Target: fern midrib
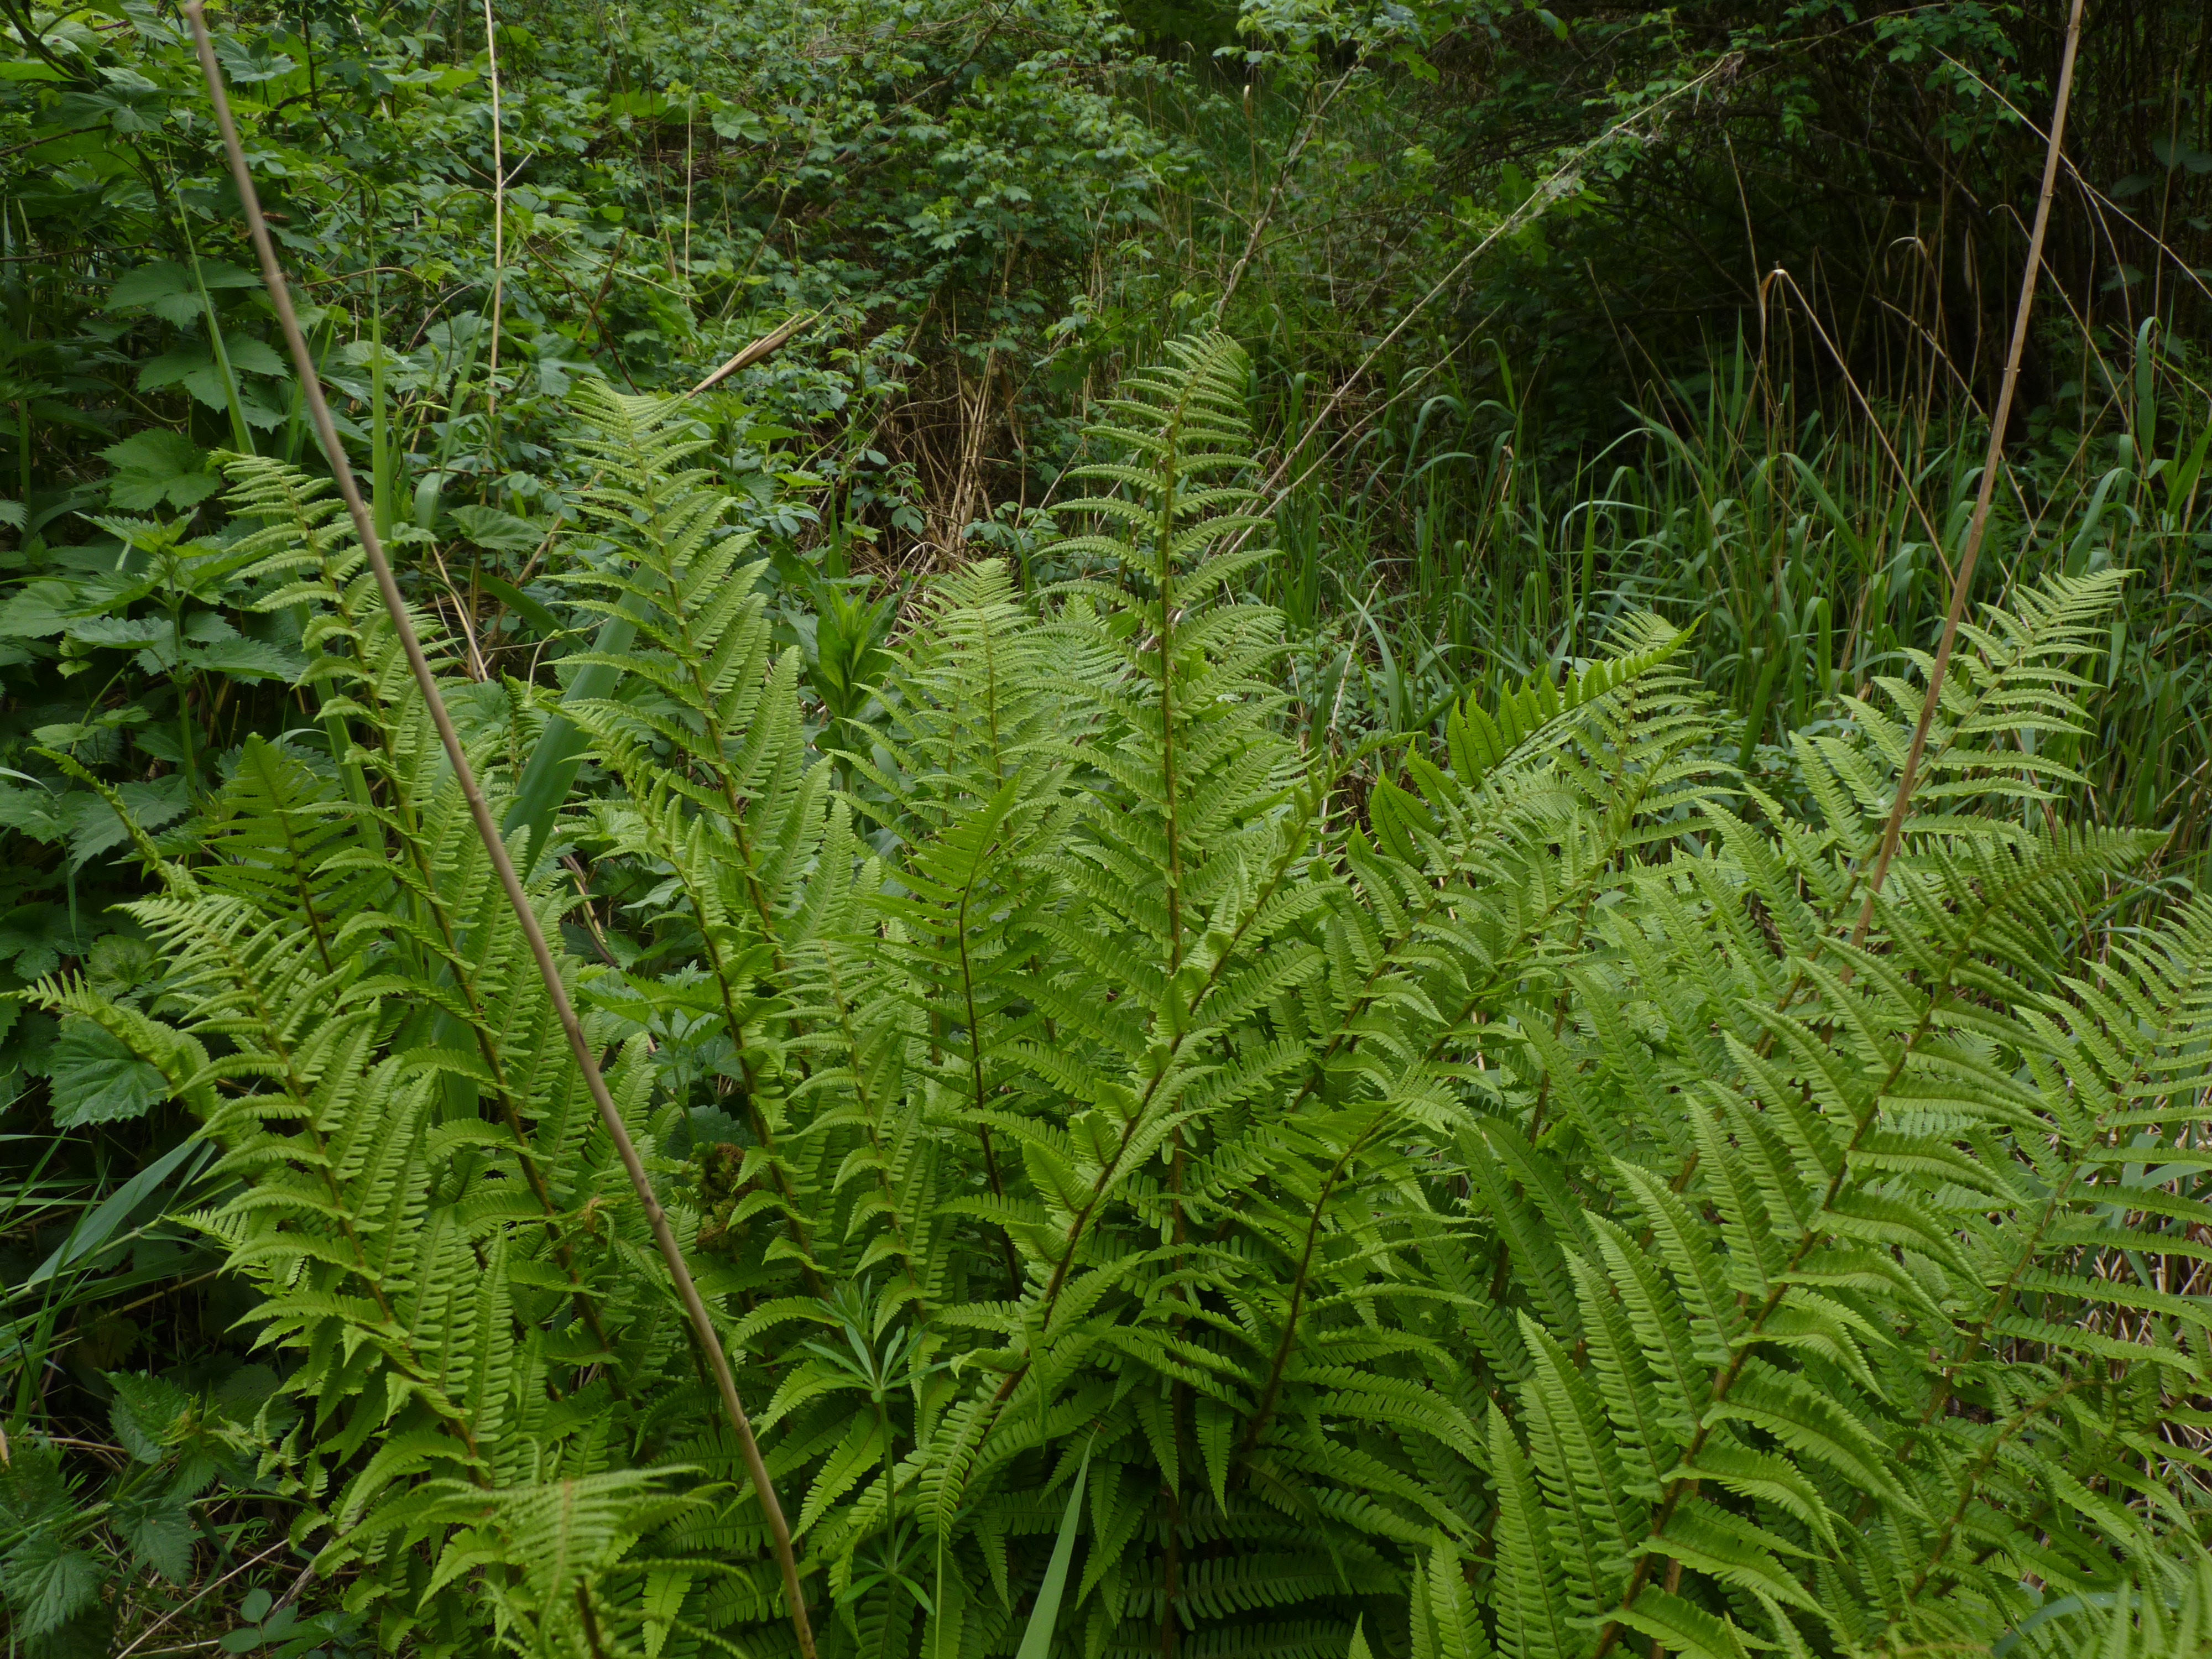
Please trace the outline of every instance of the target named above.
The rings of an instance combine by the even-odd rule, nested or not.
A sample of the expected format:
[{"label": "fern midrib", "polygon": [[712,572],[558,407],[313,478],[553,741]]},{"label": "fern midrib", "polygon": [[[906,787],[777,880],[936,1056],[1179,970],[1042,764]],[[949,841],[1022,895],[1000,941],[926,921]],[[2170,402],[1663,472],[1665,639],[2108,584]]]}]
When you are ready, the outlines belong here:
[{"label": "fern midrib", "polygon": [[1958,1495],[1953,1510],[1947,1517],[1937,1539],[1904,1598],[1908,1609],[1917,1602],[1930,1580],[1943,1565],[1960,1525],[1980,1493],[1979,1480],[1995,1464],[1998,1455],[2008,1443],[2053,1406],[2095,1379],[2083,1374],[2066,1380],[2017,1413],[2002,1431],[1992,1437],[1958,1484]]},{"label": "fern midrib", "polygon": [[[1359,991],[1285,1111],[1293,1115],[1326,1077],[1328,1063],[1341,1048],[1359,1040],[1352,1027],[1371,1006],[1379,981],[1439,910],[1447,910],[1456,892],[1440,886],[1420,911],[1409,916],[1407,927],[1381,952]],[[1516,980],[1549,925],[1574,899],[1575,887],[1563,890],[1516,939],[1518,954],[1510,956],[1463,1003],[1455,1017],[1443,1024],[1423,1055],[1422,1065],[1435,1065],[1450,1044],[1460,1036],[1477,1013]],[[1604,856],[1592,860],[1582,891],[1584,906],[1593,900],[1612,858],[1619,852],[1635,816],[1632,810],[1615,816],[1619,830]],[[1227,1204],[1214,1236],[1217,1242],[1226,1238],[1237,1222],[1242,1194]],[[1638,800],[1642,799],[1652,786],[1653,769],[1638,777]]]},{"label": "fern midrib", "polygon": [[[731,836],[737,848],[739,877],[758,919],[777,979],[788,982],[789,969],[781,938],[757,873],[757,862],[738,785],[730,768],[718,706],[703,673],[702,652],[672,562],[657,571],[666,586],[659,604],[675,629],[681,647],[678,655],[691,681],[702,735],[712,746],[711,768],[724,801]],[[743,1022],[737,1015],[729,974],[685,860],[677,860],[712,963],[712,970],[746,1078],[747,1097],[769,1170],[783,1200],[787,1224],[800,1253],[801,1276],[817,1299],[826,1294],[797,1199],[764,1114],[757,1105],[757,1066],[744,1060]],[[656,523],[664,514],[660,474],[656,468],[649,477],[647,498]],[[796,1055],[802,1079],[811,1073],[802,1053]]]},{"label": "fern midrib", "polygon": [[[416,842],[420,832],[392,737],[392,720],[376,680],[376,670],[365,652],[366,625],[356,617],[349,591],[338,581],[326,556],[322,574],[333,607],[345,625],[347,646],[359,672],[359,694],[370,713],[370,723],[383,758],[383,773],[392,802],[391,810],[410,860],[415,863],[428,890],[434,886]],[[402,939],[400,947],[416,973],[431,972],[415,939]],[[398,884],[404,902],[411,908],[422,901],[403,881]],[[372,807],[373,818],[382,827],[386,812]]]},{"label": "fern midrib", "polygon": [[[347,626],[349,647],[375,719],[372,720],[385,761],[398,835],[423,884],[410,897],[435,920],[453,978],[466,1000],[471,1018],[467,1022],[490,1074],[505,1121],[514,1139],[515,1157],[553,1243],[556,1261],[571,1285],[571,1297],[601,1353],[613,1351],[600,1308],[575,1267],[573,1251],[549,1188],[530,1149],[527,1133],[472,976],[460,957],[451,915],[440,897],[427,851],[421,843],[420,822],[404,784],[392,738],[390,720],[363,648],[365,636],[347,592],[335,579],[326,556],[322,567],[333,605]],[[616,1392],[627,1395],[618,1380]]]},{"label": "fern midrib", "polygon": [[[1231,948],[1220,952],[1202,981],[1191,993],[1166,1045],[1166,1061],[1157,1075],[1148,1079],[1125,1127],[1113,1159],[1102,1168],[1085,1206],[1073,1218],[1042,1298],[1042,1315],[1047,1326],[1073,1261],[1075,1250],[1090,1216],[1113,1181],[1121,1159],[1136,1133],[1161,1083],[1171,1074],[1176,1059],[1194,1029],[1188,1022],[1218,983],[1224,969],[1235,957],[1234,946],[1253,926],[1295,863],[1325,793],[1316,791],[1308,796],[1304,816],[1295,831],[1286,831],[1275,866],[1231,932]],[[1008,1398],[1030,1366],[1027,1361],[1010,1374],[994,1396],[994,1406]]]},{"label": "fern midrib", "polygon": [[[1048,1327],[1087,1220],[1110,1182],[1160,1084],[1170,1074],[1182,1047],[1194,1029],[1178,1022],[1180,1028],[1170,1033],[1166,1061],[1157,1076],[1148,1080],[1117,1146],[1114,1160],[1101,1170],[1085,1208],[1073,1218],[1042,1298],[1042,1326]],[[1231,932],[1232,946],[1249,931],[1294,864],[1326,793],[1317,791],[1309,795],[1306,812],[1297,833],[1286,833],[1276,867]],[[1215,987],[1224,968],[1235,957],[1234,948],[1220,952],[1203,982],[1192,992],[1184,1010],[1186,1022]],[[1009,1375],[994,1397],[994,1409],[1008,1399],[1033,1362],[1026,1361]]]},{"label": "fern midrib", "polygon": [[402,836],[425,884],[420,900],[436,922],[453,982],[461,992],[469,1012],[468,1025],[488,1070],[501,1115],[514,1140],[514,1153],[553,1243],[556,1261],[571,1284],[571,1296],[602,1354],[613,1351],[599,1307],[575,1268],[572,1249],[549,1187],[530,1147],[529,1136],[472,973],[460,953],[453,920],[431,878],[428,855],[404,818],[401,820]]},{"label": "fern midrib", "polygon": [[1271,1359],[1267,1379],[1237,1452],[1236,1461],[1240,1463],[1250,1456],[1272,1419],[1297,1332],[1299,1315],[1329,1197],[1351,1162],[1380,1133],[1389,1119],[1380,1115],[1376,1121],[1345,1148],[1322,1182],[1313,1202],[1298,1265],[1294,1276],[1282,1331]]},{"label": "fern midrib", "polygon": [[[352,735],[343,715],[327,708],[334,699],[327,679],[314,680],[317,707],[346,792],[358,807],[372,808],[373,796],[359,763],[351,758]],[[320,526],[305,511],[310,499],[302,495],[290,476],[284,476],[279,487],[290,520],[289,528],[324,567],[328,582],[328,546],[346,532],[331,526],[336,513],[327,515]],[[305,642],[305,601],[294,607]]]},{"label": "fern midrib", "polygon": [[[1953,977],[1963,964],[1980,926],[1996,915],[2002,900],[1994,896],[1984,905],[1976,924],[1959,938],[1910,1035],[1904,1041],[1881,1084],[1869,1095],[1867,1111],[1840,1153],[1838,1165],[1798,1243],[1746,1332],[1736,1339],[1735,1352],[1714,1383],[1692,1437],[1678,1461],[1677,1468],[1692,1464],[1713,1429],[1712,1407],[1723,1403],[1789,1289],[1788,1278],[1828,1235],[1816,1222],[1832,1210],[1852,1170],[1850,1158],[1881,1113],[1881,1101],[1895,1085],[1916,1046],[1932,1024],[1936,1013],[1948,1002]],[[1623,1629],[1619,1615],[1630,1610],[1648,1582],[1653,1555],[1641,1555],[1613,1618],[1605,1626],[1591,1659],[1604,1659]],[[1697,1484],[1694,1479],[1676,1475],[1669,1482],[1647,1533],[1647,1541],[1660,1539],[1681,1498]]]},{"label": "fern midrib", "polygon": [[[2112,1109],[2118,1109],[2148,1078],[2148,1064],[2139,1057],[2124,1084],[2110,1091],[2111,1107],[2099,1114],[2090,1129],[2086,1149],[2080,1143],[2060,1182],[2054,1183],[2039,1215],[1985,1311],[1966,1328],[1966,1340],[1960,1352],[1944,1365],[1927,1407],[1894,1456],[1900,1468],[1913,1457],[1928,1427],[1948,1407],[1958,1374],[1974,1361],[1990,1327],[2004,1315],[2020,1280],[2035,1263],[2040,1244],[2087,1166],[2090,1149],[2108,1150],[2116,1132],[2107,1122]],[[1916,1596],[1948,1547],[1948,1528],[1907,1600]],[[1972,1499],[1973,1487],[1970,1482],[1963,1489],[1953,1527]],[[1855,1524],[1864,1518],[1870,1504],[1864,1497],[1853,1517]],[[2202,983],[2203,963],[2197,963],[2191,983]],[[2151,1042],[2138,1052],[2144,1056],[2155,1051],[2158,1044]]]},{"label": "fern midrib", "polygon": [[[769,1169],[779,1188],[787,1230],[800,1253],[801,1273],[811,1295],[822,1299],[827,1291],[815,1265],[811,1241],[801,1218],[798,1198],[791,1184],[757,1091],[757,1064],[745,1060],[745,1022],[737,1011],[731,977],[717,935],[717,927],[706,898],[693,878],[691,861],[663,839],[659,851],[678,876],[696,923],[729,1031],[744,1075],[748,1113]],[[648,823],[648,834],[658,835],[657,814],[641,813]]]},{"label": "fern midrib", "polygon": [[[701,648],[691,628],[690,617],[672,563],[660,572],[667,589],[659,600],[665,614],[672,619],[681,642],[679,658],[691,680],[703,737],[711,744],[711,768],[724,801],[732,836],[738,848],[741,878],[763,928],[763,941],[769,947],[773,964],[780,978],[788,974],[781,937],[759,878],[749,829],[736,781],[731,771],[717,702],[702,672]],[[659,479],[656,472],[653,481],[657,519]]]},{"label": "fern midrib", "polygon": [[[1912,782],[1916,783],[1934,775],[1939,762],[1946,758],[1987,702],[2006,686],[2008,675],[2026,662],[2037,649],[2045,630],[2038,629],[2022,638],[2012,657],[1968,702],[1967,711],[1952,724],[1933,754],[1923,756]],[[1869,878],[1869,886],[1852,931],[1851,942],[1856,946],[1867,934],[1890,859],[1877,852],[1875,867]],[[1897,819],[1897,841],[1902,842],[1904,817],[1911,804],[1908,795],[1894,802],[1889,814]],[[1929,715],[1931,720],[1941,717],[1941,687],[1933,688],[1937,706]],[[1943,649],[1948,654],[1951,639],[1947,630]],[[2054,619],[2061,613],[2054,610],[2050,615]],[[2049,632],[2060,632],[2055,623]]]},{"label": "fern midrib", "polygon": [[[977,1128],[990,1190],[1003,1204],[1006,1195],[988,1120],[988,1105],[981,1045],[982,1037],[975,995],[975,978],[969,943],[969,912],[975,884],[981,878],[985,860],[1000,842],[996,831],[989,841],[974,852],[957,902],[954,931],[966,1019],[972,1090],[978,1120]],[[1023,1280],[1012,1237],[1001,1229],[1000,1238],[1011,1299],[1018,1299]]]},{"label": "fern midrib", "polygon": [[[1869,873],[1863,859],[1850,866],[1844,888],[1829,909],[1826,927],[1815,933],[1813,951],[1802,957],[1775,1010],[1785,1013],[1805,989],[1809,970],[1828,946],[1839,939],[1840,915]],[[2022,642],[2016,654],[1983,689],[1971,696],[1966,713],[1948,727],[1939,744],[1923,760],[1919,777],[1932,775],[1938,763],[1946,758],[1973,720],[1978,718],[1984,703],[2005,686],[2004,675],[2024,661],[2035,647],[2035,635]],[[1866,896],[1861,915],[1856,921],[1850,940],[1855,945],[1862,942],[1870,921],[1878,888]],[[1771,1052],[1772,1032],[1763,1033],[1756,1050],[1763,1059]],[[1854,970],[1847,964],[1840,977],[1848,985]]]},{"label": "fern midrib", "polygon": [[374,1299],[391,1344],[385,1351],[405,1366],[443,1426],[459,1437],[466,1451],[471,1479],[481,1486],[489,1485],[471,1425],[452,1406],[407,1340],[378,1274],[369,1261],[354,1224],[352,1210],[337,1181],[325,1139],[315,1115],[312,1091],[297,1071],[295,1057],[262,994],[258,981],[228,951],[229,938],[217,930],[204,930],[202,937],[216,940],[233,984],[252,1010],[261,1042],[280,1063],[284,1088],[316,1152],[315,1168],[355,1260],[354,1272]]},{"label": "fern midrib", "polygon": [[915,1256],[908,1224],[902,1216],[889,1172],[889,1161],[884,1156],[879,1121],[880,1107],[871,1100],[862,1046],[853,1026],[850,1005],[842,991],[832,951],[823,951],[821,956],[830,1001],[852,1060],[853,1086],[864,1131],[875,1154],[874,1172],[891,1231],[925,1324],[927,1320],[927,1296],[921,1272]]},{"label": "fern midrib", "polygon": [[1180,476],[1181,436],[1188,386],[1172,412],[1164,434],[1169,456],[1164,466],[1161,507],[1155,533],[1160,612],[1158,642],[1163,796],[1166,849],[1169,969],[1170,976],[1180,969],[1182,952],[1182,883],[1173,692],[1173,650],[1176,619],[1173,601],[1176,495]]},{"label": "fern midrib", "polygon": [[294,833],[290,813],[279,807],[274,814],[279,823],[289,864],[298,894],[298,901],[313,937],[319,959],[326,975],[336,972],[320,916],[315,907],[313,890],[307,869],[307,855]]},{"label": "fern midrib", "polygon": [[[1232,949],[1222,952],[1183,1006],[1183,1018],[1168,1037],[1166,1063],[1157,1076],[1148,1080],[1125,1129],[1114,1161],[1101,1170],[1086,1206],[1072,1222],[1060,1259],[1048,1284],[1044,1304],[1048,1322],[1088,1217],[1117,1170],[1121,1156],[1134,1136],[1160,1084],[1170,1075],[1182,1046],[1197,1028],[1187,1024],[1218,982],[1225,966],[1235,957],[1234,943],[1240,942],[1287,874],[1304,843],[1301,835],[1285,836],[1285,847],[1270,881],[1262,886],[1231,933]],[[1300,832],[1310,830],[1315,818],[1310,807]]]}]

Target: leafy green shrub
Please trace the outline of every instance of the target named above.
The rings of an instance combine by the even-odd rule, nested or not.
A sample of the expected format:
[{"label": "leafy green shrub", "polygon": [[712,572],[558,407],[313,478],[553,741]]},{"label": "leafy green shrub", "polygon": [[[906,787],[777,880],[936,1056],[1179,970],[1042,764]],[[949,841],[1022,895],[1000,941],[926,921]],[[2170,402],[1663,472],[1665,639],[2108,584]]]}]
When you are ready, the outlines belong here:
[{"label": "leafy green shrub", "polygon": [[[1833,1654],[1991,1643],[2056,1653],[2115,1592],[2179,1593],[2204,1507],[2188,1425],[2204,1379],[2203,1310],[2172,1287],[2197,1255],[2212,904],[2122,938],[2100,915],[2154,838],[2058,821],[2052,767],[2014,738],[2076,728],[2079,676],[2120,578],[2061,579],[1966,632],[1931,739],[1925,791],[1863,939],[1852,928],[1919,691],[1894,679],[1834,733],[1796,740],[1793,805],[1737,781],[1735,745],[1655,619],[1633,621],[1611,655],[1452,714],[1439,752],[1392,751],[1362,800],[1345,761],[1284,733],[1274,614],[1237,598],[1253,567],[1243,355],[1220,336],[1186,340],[1102,405],[1073,580],[1034,609],[988,563],[930,588],[877,690],[886,719],[841,793],[804,741],[795,650],[775,653],[748,545],[670,405],[580,386],[600,479],[584,507],[617,554],[568,578],[614,622],[561,705],[605,781],[552,835],[626,879],[622,966],[565,963],[620,1104],[677,1209],[791,1514],[825,1652],[969,1656],[1012,1652],[1040,1599],[1067,1654]],[[301,1412],[286,1451],[343,1602],[421,1653],[789,1651],[766,1533],[659,1264],[332,503],[284,467],[233,467],[271,606],[307,606],[311,670],[352,738],[337,763],[256,738],[194,862],[138,842],[163,890],[131,908],[169,968],[151,1013],[50,976],[38,1000],[106,1030],[203,1115],[236,1194],[196,1218],[264,1292],[253,1317]],[[470,706],[478,757],[524,842],[547,774],[524,763],[541,714],[521,690]],[[542,848],[530,880],[547,928],[588,902]],[[1065,1597],[1039,1596],[1064,1513],[1081,1532]]]}]

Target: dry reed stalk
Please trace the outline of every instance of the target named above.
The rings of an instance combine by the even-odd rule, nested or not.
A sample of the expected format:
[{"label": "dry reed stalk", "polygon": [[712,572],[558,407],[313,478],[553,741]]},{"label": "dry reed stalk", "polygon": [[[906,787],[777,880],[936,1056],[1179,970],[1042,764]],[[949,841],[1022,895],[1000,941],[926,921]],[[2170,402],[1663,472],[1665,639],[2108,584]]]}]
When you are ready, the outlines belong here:
[{"label": "dry reed stalk", "polygon": [[507,179],[504,167],[501,86],[496,56],[492,0],[483,0],[491,107],[491,125],[494,170],[494,203],[495,268],[486,389],[488,419],[495,425],[498,393],[496,378],[502,315],[504,262],[504,196]]},{"label": "dry reed stalk", "polygon": [[1856,946],[1863,944],[1872,919],[1874,907],[1897,848],[1947,674],[1991,507],[1997,474],[2003,458],[2006,428],[2018,383],[2037,287],[2061,154],[2083,10],[2083,0],[2072,0],[2047,143],[2045,161],[1999,396],[1992,413],[1990,437],[1973,510],[1954,580],[1945,623],[1929,672],[1927,689],[1850,942]]},{"label": "dry reed stalk", "polygon": [[769,334],[750,342],[687,392],[684,397],[698,396],[731,375],[761,361],[781,347],[820,314],[817,312],[805,312],[787,320]]},{"label": "dry reed stalk", "polygon": [[814,1659],[815,1649],[789,1531],[759,1447],[738,1394],[726,1353],[626,1126],[615,1105],[489,808],[444,704],[368,508],[344,453],[321,389],[318,368],[298,322],[246,161],[199,0],[187,0],[184,7],[266,288],[300,378],[303,397],[396,632],[493,867],[532,952],[548,995],[602,1120],[647,1216],[654,1240],[714,1373],[725,1411],[770,1531],[802,1659]]}]

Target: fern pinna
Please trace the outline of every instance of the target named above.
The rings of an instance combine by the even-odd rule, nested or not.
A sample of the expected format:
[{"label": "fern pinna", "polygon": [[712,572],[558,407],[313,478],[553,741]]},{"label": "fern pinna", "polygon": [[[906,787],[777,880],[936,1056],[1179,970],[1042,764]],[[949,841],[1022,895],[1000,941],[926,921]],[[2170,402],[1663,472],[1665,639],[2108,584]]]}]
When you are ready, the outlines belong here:
[{"label": "fern pinna", "polygon": [[[946,575],[921,597],[842,793],[803,722],[796,654],[775,649],[756,562],[677,405],[580,387],[599,481],[570,582],[604,628],[556,711],[525,686],[469,706],[548,927],[582,904],[566,853],[627,895],[618,946],[567,964],[637,1138],[655,1149],[792,1515],[825,1650],[879,1656],[1419,1656],[2068,1651],[2094,1613],[2112,1637],[2201,1621],[2204,1310],[2174,1286],[2203,1254],[2212,908],[2136,884],[2154,838],[2065,823],[2052,796],[2114,574],[2057,580],[1986,617],[1948,680],[1905,849],[1856,926],[1921,680],[1900,676],[1796,747],[1786,787],[1755,787],[1656,617],[1626,622],[1609,654],[1353,757],[1305,750],[1280,718],[1275,616],[1239,597],[1257,550],[1239,349],[1193,337],[1103,404],[1064,559],[1088,572],[1032,603],[991,562]],[[141,846],[163,887],[136,908],[174,964],[155,1020],[58,979],[39,995],[112,1030],[204,1113],[233,1186],[199,1220],[264,1293],[256,1317],[307,1411],[279,1455],[323,1569],[413,1651],[774,1655],[790,1647],[764,1532],[659,1266],[326,503],[282,467],[234,465],[276,606],[301,611],[330,747],[252,746],[196,848]]]}]

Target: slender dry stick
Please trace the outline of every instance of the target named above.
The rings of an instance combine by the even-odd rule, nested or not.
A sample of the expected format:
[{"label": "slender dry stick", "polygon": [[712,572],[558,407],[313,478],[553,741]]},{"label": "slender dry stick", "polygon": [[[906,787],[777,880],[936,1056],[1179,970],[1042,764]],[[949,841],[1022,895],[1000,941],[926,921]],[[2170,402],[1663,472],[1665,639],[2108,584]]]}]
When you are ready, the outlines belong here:
[{"label": "slender dry stick", "polygon": [[726,1416],[738,1443],[754,1491],[768,1522],[800,1653],[813,1659],[815,1649],[788,1528],[735,1384],[729,1360],[628,1129],[607,1088],[539,926],[441,697],[335,428],[262,215],[204,20],[201,0],[186,0],[185,10],[248,228],[277,319],[289,346],[307,408],[420,692],[434,724],[483,846],[531,950],[548,994],[601,1117],[645,1212],[659,1249],[714,1375]]},{"label": "slender dry stick", "polygon": [[497,401],[496,378],[503,294],[504,254],[503,231],[506,175],[503,163],[501,100],[495,40],[495,26],[491,0],[483,0],[490,95],[495,196],[495,273],[487,375],[488,419],[495,424]]},{"label": "slender dry stick", "polygon": [[1811,298],[1785,268],[1778,264],[1759,286],[1762,302],[1767,288],[1778,281],[1786,284],[1803,305],[1807,319],[1838,365],[1838,371],[1869,420],[1869,428],[1896,471],[1905,495],[1926,530],[1938,560],[1942,558],[1941,535],[1920,500],[1911,471],[1903,463],[1844,356],[1820,319]]},{"label": "slender dry stick", "polygon": [[1990,437],[1974,507],[1955,574],[1945,623],[1929,676],[1927,689],[1852,937],[1854,947],[1863,943],[1871,922],[1875,903],[1894,855],[1941,695],[1991,507],[1997,474],[2002,460],[2006,430],[2021,367],[2059,165],[2084,1],[2072,0],[2047,144],[2045,167],[1999,396],[1992,414]]},{"label": "slender dry stick", "polygon": [[1224,317],[1231,301],[1259,248],[1264,233],[1304,151],[1332,104],[1352,76],[1364,66],[1366,52],[1364,48],[1349,68],[1328,88],[1283,159],[1267,201],[1259,214],[1254,218],[1245,246],[1230,272],[1214,311],[1217,323]]},{"label": "slender dry stick", "polygon": [[766,358],[793,337],[798,332],[821,314],[811,310],[793,317],[769,334],[751,341],[682,396],[688,398],[703,393],[732,374]]},{"label": "slender dry stick", "polygon": [[690,279],[695,173],[694,161],[694,143],[696,94],[687,96],[685,166],[684,225],[683,271],[688,284]]},{"label": "slender dry stick", "polygon": [[185,1601],[172,1608],[117,1654],[116,1659],[127,1659],[127,1656],[136,1652],[155,1635],[216,1589],[292,1543],[289,1536],[284,1536],[204,1587]]},{"label": "slender dry stick", "polygon": [[[1668,92],[1645,107],[1617,122],[1574,151],[1516,207],[1486,234],[1399,317],[1398,322],[1364,356],[1309,422],[1258,489],[1267,505],[1254,515],[1261,523],[1335,453],[1343,438],[1294,477],[1289,477],[1304,450],[1369,369],[1421,313],[1498,240],[1532,222],[1580,182],[1582,165],[1619,136],[1641,133],[1647,120],[1664,106],[1701,88],[1708,81],[1741,65],[1744,54],[1730,53],[1699,76]],[[1257,522],[1230,538],[1224,550],[1230,554],[1241,550],[1259,528]]]}]

